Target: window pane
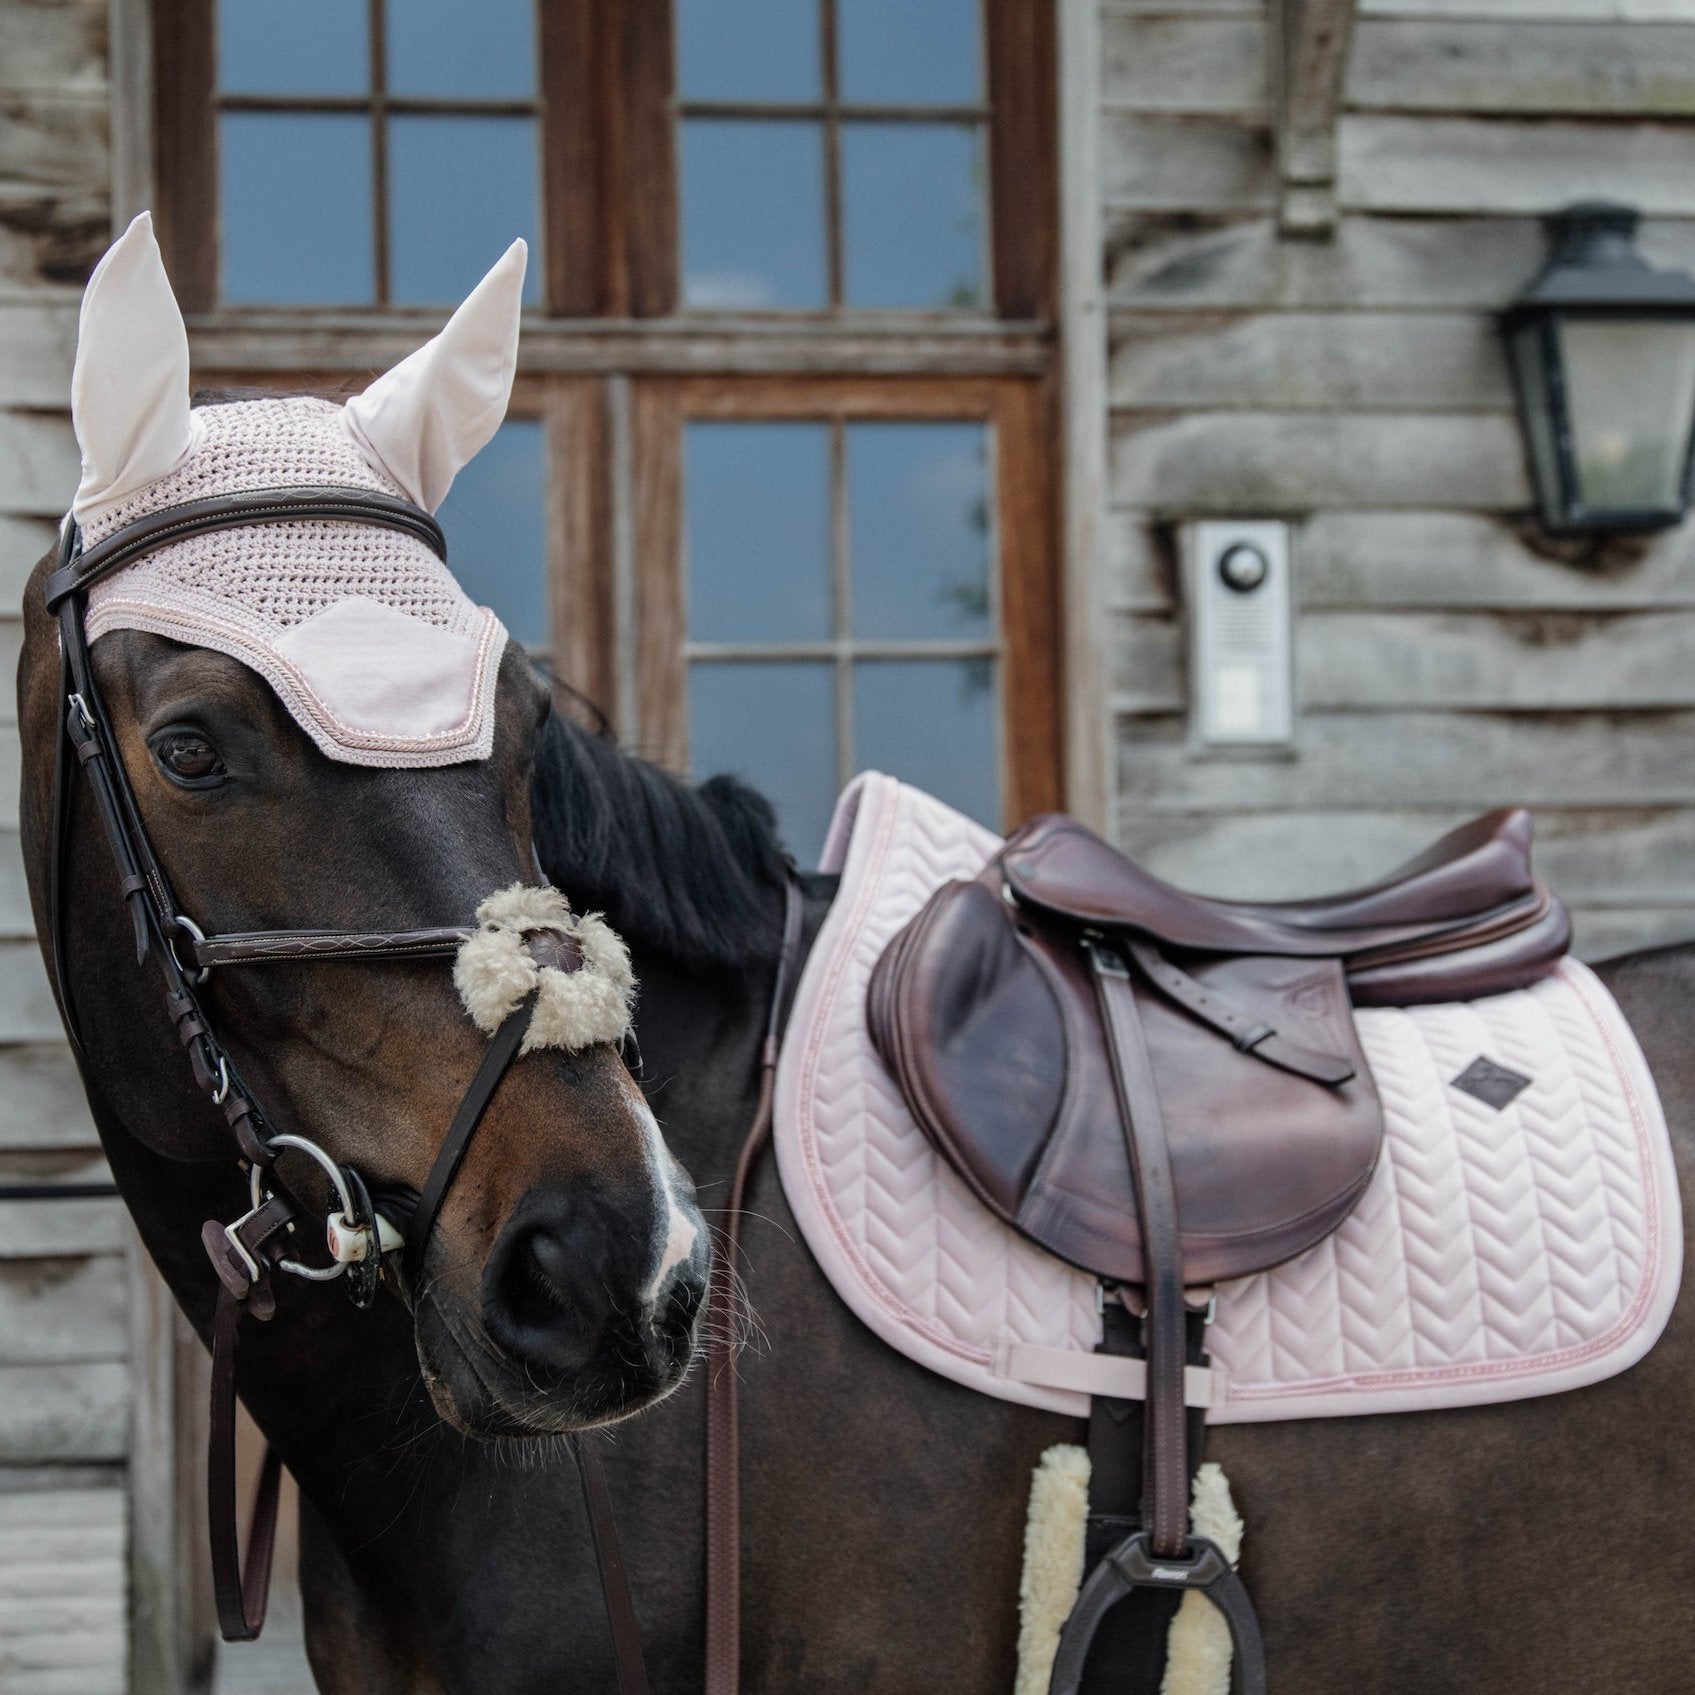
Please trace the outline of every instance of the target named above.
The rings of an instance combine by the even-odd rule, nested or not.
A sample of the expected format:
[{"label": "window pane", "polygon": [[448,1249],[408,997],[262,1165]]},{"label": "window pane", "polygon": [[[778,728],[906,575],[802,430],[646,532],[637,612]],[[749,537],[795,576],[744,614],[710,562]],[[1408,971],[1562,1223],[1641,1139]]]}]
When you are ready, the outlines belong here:
[{"label": "window pane", "polygon": [[374,298],[370,121],[358,115],[227,113],[219,119],[223,298],[232,303],[371,303]]},{"label": "window pane", "polygon": [[840,82],[843,99],[852,102],[881,102],[967,104],[980,100],[982,91],[982,50],[980,40],[980,0],[837,0]]},{"label": "window pane", "polygon": [[400,95],[437,95],[464,98],[529,98],[535,93],[535,0],[391,0],[384,11],[389,92]]},{"label": "window pane", "polygon": [[698,780],[724,771],[744,778],[774,803],[783,842],[803,865],[816,865],[836,795],[833,668],[828,662],[697,663],[691,667],[691,769]]},{"label": "window pane", "polygon": [[549,635],[545,500],[545,429],[538,420],[508,420],[475,458],[457,476],[439,514],[448,539],[450,568],[471,599],[494,610],[514,639],[531,648],[546,646]]},{"label": "window pane", "polygon": [[685,479],[688,634],[695,641],[821,640],[831,634],[829,475],[829,431],[823,423],[696,423],[687,425]]},{"label": "window pane", "polygon": [[981,138],[978,126],[850,123],[842,129],[843,227],[846,303],[861,307],[957,308],[983,305],[983,179]]},{"label": "window pane", "polygon": [[683,99],[804,101],[821,97],[818,0],[678,0],[678,89]]},{"label": "window pane", "polygon": [[855,762],[859,769],[880,769],[926,790],[993,829],[1001,828],[996,726],[998,719],[994,661],[986,658],[942,661],[861,661],[854,666]]},{"label": "window pane", "polygon": [[682,126],[682,235],[685,305],[698,308],[822,307],[826,301],[822,126],[813,123],[692,120]]},{"label": "window pane", "polygon": [[1644,508],[1673,511],[1681,504],[1692,404],[1695,399],[1695,333],[1683,322],[1565,319],[1558,326],[1579,499],[1591,509]]},{"label": "window pane", "polygon": [[224,92],[364,95],[369,89],[369,27],[367,6],[345,0],[220,0],[217,11],[218,81]]},{"label": "window pane", "polygon": [[458,116],[401,116],[390,119],[390,260],[392,300],[402,304],[457,304],[514,239],[522,235],[532,244],[523,295],[528,305],[539,301],[543,263],[537,239],[538,217],[537,149],[534,119]]},{"label": "window pane", "polygon": [[848,501],[854,636],[885,639],[986,638],[992,634],[987,427],[977,423],[853,423],[846,427]]}]

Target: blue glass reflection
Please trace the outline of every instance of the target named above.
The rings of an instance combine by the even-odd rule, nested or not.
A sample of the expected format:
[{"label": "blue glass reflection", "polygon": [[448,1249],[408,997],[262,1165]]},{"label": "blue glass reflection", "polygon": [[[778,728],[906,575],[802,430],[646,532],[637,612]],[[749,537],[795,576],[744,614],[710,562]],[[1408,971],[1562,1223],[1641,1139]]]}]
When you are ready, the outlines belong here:
[{"label": "blue glass reflection", "polygon": [[804,422],[691,422],[685,438],[685,520],[689,639],[734,642],[828,639],[831,632],[829,463],[829,430],[825,424]]},{"label": "blue glass reflection", "polygon": [[535,92],[536,0],[389,0],[385,13],[387,81],[391,94],[468,98],[530,98]]},{"label": "blue glass reflection", "polygon": [[865,422],[845,426],[854,635],[865,639],[982,639],[992,634],[988,427],[974,422]]},{"label": "blue glass reflection", "polygon": [[817,0],[677,0],[678,90],[684,100],[795,101],[817,100],[821,95],[820,9]]},{"label": "blue glass reflection", "polygon": [[1002,828],[997,740],[998,706],[994,661],[986,658],[950,661],[861,661],[854,666],[855,763],[859,768],[883,770],[924,789],[993,829]]},{"label": "blue glass reflection", "polygon": [[390,291],[394,303],[456,305],[515,238],[522,236],[531,244],[523,298],[533,306],[540,298],[543,264],[538,242],[539,202],[536,125],[529,117],[399,116],[390,119]]},{"label": "blue glass reflection", "polygon": [[844,124],[841,134],[845,303],[859,307],[970,308],[984,304],[984,174],[979,126],[855,123]]},{"label": "blue glass reflection", "polygon": [[821,125],[802,122],[690,120],[682,125],[681,151],[683,295],[685,306],[707,309],[821,308],[828,298],[823,197],[823,142]]},{"label": "blue glass reflection", "polygon": [[450,568],[471,599],[494,610],[513,638],[529,648],[544,648],[549,640],[546,504],[546,432],[539,420],[508,419],[476,457],[458,475],[439,513],[448,540]]},{"label": "blue glass reflection", "polygon": [[316,95],[365,95],[370,83],[368,8],[357,0],[219,0],[217,15],[218,83],[223,92]]},{"label": "blue glass reflection", "polygon": [[982,97],[983,72],[979,0],[837,0],[839,75],[842,98],[850,102],[973,104]]},{"label": "blue glass reflection", "polygon": [[691,668],[691,770],[698,780],[724,771],[744,778],[774,803],[782,840],[802,865],[816,865],[836,795],[833,667],[825,662],[785,662],[695,663]]},{"label": "blue glass reflection", "polygon": [[219,121],[222,296],[227,302],[277,304],[372,303],[375,295],[370,120],[362,115],[225,113]]}]

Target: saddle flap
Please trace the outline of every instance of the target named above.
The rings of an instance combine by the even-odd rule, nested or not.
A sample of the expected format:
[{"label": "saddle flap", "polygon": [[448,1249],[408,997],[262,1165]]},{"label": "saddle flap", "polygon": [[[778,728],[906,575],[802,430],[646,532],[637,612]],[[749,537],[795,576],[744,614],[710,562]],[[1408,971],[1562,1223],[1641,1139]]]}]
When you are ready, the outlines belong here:
[{"label": "saddle flap", "polygon": [[[1136,1192],[1094,992],[1074,930],[1007,905],[988,879],[944,884],[884,954],[871,977],[869,1032],[926,1135],[991,1211],[1056,1256],[1104,1278],[1139,1285],[1144,1274]],[[1153,1064],[1174,1169],[1186,1282],[1203,1284],[1266,1269],[1320,1241],[1347,1215],[1373,1170],[1382,1132],[1380,1107],[1358,1044],[1341,966],[1333,959],[1185,955],[1186,977],[1304,1049],[1345,1058],[1346,1081],[1323,1084],[1242,1050],[1138,972],[1133,985]]]}]

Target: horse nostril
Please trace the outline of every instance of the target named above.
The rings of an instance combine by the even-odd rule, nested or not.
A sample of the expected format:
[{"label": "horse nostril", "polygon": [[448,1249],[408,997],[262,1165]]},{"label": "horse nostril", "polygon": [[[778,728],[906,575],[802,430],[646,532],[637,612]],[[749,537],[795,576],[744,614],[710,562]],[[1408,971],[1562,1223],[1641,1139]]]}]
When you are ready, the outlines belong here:
[{"label": "horse nostril", "polygon": [[668,1297],[664,1323],[668,1331],[685,1336],[691,1329],[704,1301],[705,1285],[703,1281],[690,1277],[681,1277],[673,1284]]}]

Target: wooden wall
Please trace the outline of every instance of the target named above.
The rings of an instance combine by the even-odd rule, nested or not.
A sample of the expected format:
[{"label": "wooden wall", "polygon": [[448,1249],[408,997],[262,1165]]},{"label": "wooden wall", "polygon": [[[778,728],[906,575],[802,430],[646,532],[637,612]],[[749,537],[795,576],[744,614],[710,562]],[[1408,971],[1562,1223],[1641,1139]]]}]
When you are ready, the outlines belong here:
[{"label": "wooden wall", "polygon": [[[17,610],[28,571],[48,545],[77,480],[77,456],[65,410],[80,286],[109,236],[106,9],[101,0],[36,0],[0,5],[0,712],[0,1182],[89,1179],[105,1174],[32,935],[16,830],[18,763],[12,678],[21,635]],[[131,1327],[125,1221],[115,1202],[0,1202],[0,1687],[9,1695],[117,1695],[128,1687],[129,1454],[132,1440]]]},{"label": "wooden wall", "polygon": [[[1622,198],[1648,214],[1642,244],[1654,259],[1695,269],[1695,0],[1359,0],[1334,128],[1336,227],[1328,238],[1279,234],[1277,31],[1282,15],[1264,0],[1103,0],[1100,109],[1110,412],[1106,586],[1113,624],[1117,826],[1123,843],[1165,874],[1209,889],[1292,894],[1378,873],[1475,809],[1520,799],[1538,808],[1541,865],[1577,908],[1581,946],[1592,955],[1695,934],[1695,522],[1652,541],[1578,547],[1550,543],[1532,524],[1521,441],[1493,316],[1534,271],[1545,250],[1536,215],[1583,197]],[[1230,514],[1294,519],[1300,733],[1291,759],[1196,758],[1186,746],[1188,697],[1175,542],[1183,518]]]}]

